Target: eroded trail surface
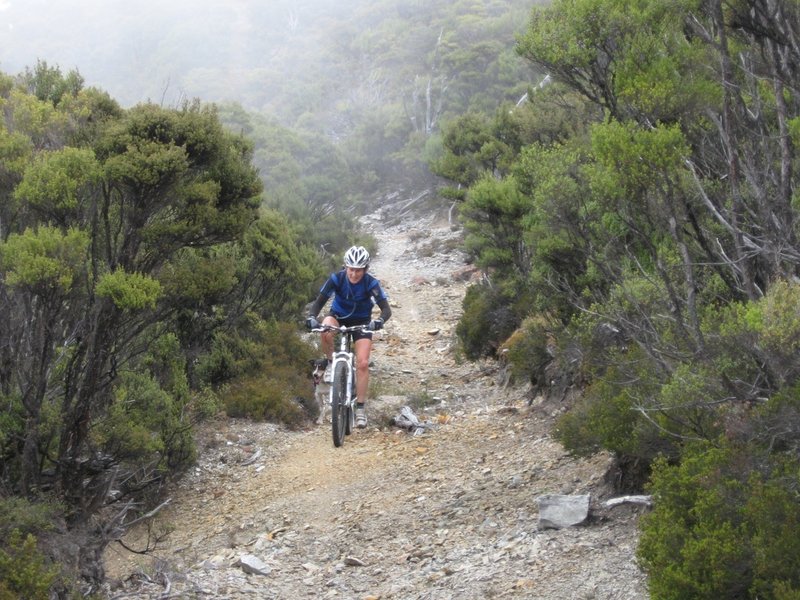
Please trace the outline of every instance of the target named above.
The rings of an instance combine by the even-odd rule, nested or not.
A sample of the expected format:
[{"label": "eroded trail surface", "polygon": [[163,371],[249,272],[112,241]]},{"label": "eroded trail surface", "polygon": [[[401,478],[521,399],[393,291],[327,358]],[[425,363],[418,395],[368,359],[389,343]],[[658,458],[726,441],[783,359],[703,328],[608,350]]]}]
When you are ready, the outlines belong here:
[{"label": "eroded trail surface", "polygon": [[[474,599],[515,597],[545,599],[647,599],[643,576],[634,563],[637,509],[625,505],[591,519],[587,525],[558,530],[538,530],[536,498],[544,494],[592,494],[597,500],[610,495],[603,481],[609,462],[605,455],[588,460],[571,459],[550,435],[553,414],[560,408],[537,398],[530,406],[524,390],[502,387],[496,365],[457,361],[451,349],[466,285],[463,258],[455,248],[457,235],[444,218],[426,217],[395,224],[379,212],[368,221],[380,244],[371,269],[389,293],[394,315],[375,342],[372,389],[377,396],[368,406],[369,428],[353,432],[342,448],[333,448],[329,424],[294,433],[273,425],[229,420],[204,433],[198,465],[171,493],[172,502],[158,514],[155,532],[170,530],[150,556],[136,556],[115,545],[107,552],[107,571],[116,581],[109,598],[221,598]],[[420,436],[389,425],[389,418],[411,403],[420,418],[436,424]],[[146,542],[144,529],[130,533],[125,543],[139,548]]]}]

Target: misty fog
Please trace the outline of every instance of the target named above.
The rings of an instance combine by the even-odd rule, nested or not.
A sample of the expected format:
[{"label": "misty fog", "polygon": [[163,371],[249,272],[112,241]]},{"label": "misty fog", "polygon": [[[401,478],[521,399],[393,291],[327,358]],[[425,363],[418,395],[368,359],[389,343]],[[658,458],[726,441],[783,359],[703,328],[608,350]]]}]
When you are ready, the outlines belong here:
[{"label": "misty fog", "polygon": [[[98,87],[126,108],[146,101],[173,108],[191,100],[235,106],[296,132],[326,139],[339,147],[347,140],[348,169],[377,173],[361,180],[378,180],[412,166],[415,178],[425,170],[422,164],[427,141],[442,122],[470,110],[491,112],[503,102],[515,103],[538,77],[515,51],[515,35],[525,30],[533,0],[140,0],[0,0],[0,72],[14,76],[35,68],[40,61],[65,73],[79,71],[85,87]],[[274,160],[288,144],[282,140],[276,150],[263,150],[281,136],[263,133],[256,142],[256,163],[263,173],[281,173]],[[253,125],[237,124],[252,133]],[[274,191],[275,181],[264,181]]]},{"label": "misty fog", "polygon": [[325,56],[325,33],[343,26],[366,0],[327,0],[307,1],[285,0],[142,0],[135,3],[125,0],[0,0],[0,71],[16,74],[42,60],[65,71],[77,68],[88,85],[103,88],[126,107],[147,100],[173,104],[185,98],[199,97],[206,101],[234,100],[256,110],[270,109],[269,86],[283,87],[293,81],[306,86],[313,79]]}]

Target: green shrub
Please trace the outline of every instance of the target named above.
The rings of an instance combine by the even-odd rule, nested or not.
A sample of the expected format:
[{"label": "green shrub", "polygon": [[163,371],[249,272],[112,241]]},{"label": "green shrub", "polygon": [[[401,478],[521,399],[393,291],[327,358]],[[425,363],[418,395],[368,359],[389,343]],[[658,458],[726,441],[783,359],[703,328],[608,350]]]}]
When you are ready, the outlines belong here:
[{"label": "green shrub", "polygon": [[134,311],[154,307],[162,291],[160,283],[151,277],[140,273],[126,273],[123,269],[119,268],[113,272],[103,274],[98,281],[96,292],[98,296],[111,298],[116,306],[122,309]]},{"label": "green shrub", "polygon": [[224,406],[227,414],[232,417],[253,419],[259,421],[281,422],[291,426],[298,426],[304,418],[304,412],[298,404],[293,401],[293,393],[285,386],[285,378],[281,377],[274,378],[269,376],[255,376],[240,379],[228,386],[223,395]]},{"label": "green shrub", "polygon": [[49,600],[49,591],[58,578],[59,570],[57,566],[49,564],[46,558],[37,548],[36,538],[30,534],[24,536],[18,529],[14,529],[0,548],[0,600],[17,600],[21,598],[28,600]]},{"label": "green shrub", "polygon": [[185,469],[194,459],[196,452],[193,436],[191,402],[184,358],[176,335],[166,334],[152,340],[138,370],[122,372],[114,388],[112,400],[104,419],[98,419],[93,432],[95,442],[110,454],[123,461],[135,471],[145,471],[154,465],[161,472]]},{"label": "green shrub", "polygon": [[748,544],[740,513],[744,490],[743,482],[724,469],[726,462],[725,452],[715,448],[704,448],[685,458],[679,466],[672,466],[664,461],[655,461],[651,489],[655,499],[655,509],[642,519],[642,533],[638,550],[639,559],[649,577],[648,584],[653,600],[744,598],[752,575],[748,568],[752,561],[752,550]]},{"label": "green shrub", "polygon": [[49,562],[44,553],[37,548],[37,538],[53,530],[55,521],[62,508],[57,505],[41,502],[31,502],[19,497],[0,498],[0,600],[24,598],[29,599],[48,599],[49,591],[59,577],[60,570]]},{"label": "green shrub", "polygon": [[614,484],[618,492],[639,493],[649,477],[651,462],[659,455],[674,457],[679,453],[678,438],[666,433],[660,421],[670,416],[649,409],[653,401],[658,401],[663,388],[647,370],[636,370],[649,363],[642,360],[642,352],[636,348],[617,353],[617,359],[586,386],[569,411],[560,416],[556,423],[555,436],[571,454],[589,456],[600,450],[608,450],[614,455],[617,472]]},{"label": "green shrub", "polygon": [[230,416],[282,422],[291,426],[299,425],[303,419],[314,416],[313,390],[309,377],[308,362],[320,352],[300,337],[294,325],[272,321],[258,321],[247,343],[247,356],[242,355],[237,376],[231,379],[219,392],[226,413]]},{"label": "green shrub", "polygon": [[623,393],[615,386],[607,380],[600,380],[587,387],[582,396],[569,412],[563,414],[556,423],[555,436],[569,452],[581,456],[589,456],[603,449],[608,449],[620,454],[632,454],[636,452],[636,443],[635,434],[637,418],[633,408],[633,398]]},{"label": "green shrub", "polygon": [[749,484],[749,496],[744,507],[744,514],[753,550],[753,582],[751,588],[751,598],[765,598],[800,599],[800,503],[797,496],[799,478],[797,461],[793,459],[777,470],[766,481],[760,476],[751,477]]},{"label": "green shrub", "polygon": [[641,416],[636,409],[636,397],[628,392],[623,384],[628,379],[621,369],[610,368],[603,379],[598,379],[587,386],[570,411],[563,414],[556,423],[555,435],[568,451],[580,456],[588,456],[603,449],[611,451],[619,457],[629,457],[633,456],[650,461],[656,454],[652,449],[651,429],[641,422]]},{"label": "green shrub", "polygon": [[25,424],[25,410],[18,394],[8,395],[0,394],[0,463],[3,476],[16,479],[19,456],[17,444],[19,440],[24,438]]},{"label": "green shrub", "polygon": [[32,534],[37,536],[42,532],[51,530],[53,521],[60,508],[55,505],[42,502],[33,503],[19,497],[0,498],[0,544],[9,538],[13,530],[17,530],[23,535]]},{"label": "green shrub", "polygon": [[648,583],[653,600],[667,600],[735,598],[783,599],[797,598],[800,593],[800,505],[797,501],[797,491],[800,484],[800,461],[793,457],[782,461],[752,446],[735,447],[723,443],[716,446],[700,444],[687,450],[680,464],[674,465],[660,459],[654,465],[651,489],[655,499],[654,511],[642,518],[638,557],[649,578]]},{"label": "green shrub", "polygon": [[525,319],[520,327],[509,338],[505,340],[501,348],[501,354],[508,363],[512,382],[530,381],[534,386],[542,386],[545,382],[545,369],[553,359],[553,325],[545,318],[541,316],[533,316]]},{"label": "green shrub", "polygon": [[640,411],[649,399],[657,397],[662,387],[645,371],[636,371],[637,365],[646,365],[639,348],[617,353],[617,358],[613,365],[608,367],[601,377],[597,377],[588,384],[570,412],[564,414],[557,423],[556,435],[569,451],[582,455],[588,455],[600,449],[605,449],[620,455],[629,455],[651,460],[669,450],[668,439],[664,442],[660,441],[659,429],[650,421],[642,416]]},{"label": "green shrub", "polygon": [[217,392],[210,387],[204,386],[203,388],[193,393],[191,403],[191,408],[194,415],[197,420],[202,421],[210,418],[216,415],[222,407],[222,402]]},{"label": "green shrub", "polygon": [[119,383],[115,388],[113,400],[105,419],[98,422],[94,431],[95,441],[109,453],[135,467],[144,467],[155,463],[159,469],[179,470],[184,468],[194,460],[196,451],[191,428],[184,402],[163,388],[150,374],[125,372],[121,375]]},{"label": "green shrub", "polygon": [[237,333],[219,332],[215,335],[211,352],[199,359],[196,371],[198,378],[202,384],[217,388],[238,378],[256,375],[270,368],[289,366],[296,371],[306,373],[308,360],[320,352],[299,336],[295,325],[281,322],[263,320],[251,314]]},{"label": "green shrub", "polygon": [[199,358],[196,368],[196,374],[201,384],[213,387],[218,387],[237,376],[241,371],[241,362],[238,354],[240,337],[226,332],[216,332],[213,337],[211,350]]},{"label": "green shrub", "polygon": [[463,313],[456,328],[456,332],[465,356],[471,360],[477,359],[495,354],[500,346],[514,331],[519,324],[519,320],[515,315],[508,300],[495,288],[488,284],[480,284],[468,287],[463,302]]},{"label": "green shrub", "polygon": [[719,310],[707,309],[703,323],[705,334],[713,344],[711,348],[716,355],[717,369],[721,374],[732,382],[741,382],[735,392],[744,399],[751,393],[751,380],[765,379],[767,385],[777,388],[795,385],[800,381],[800,316],[800,285],[783,281],[773,283],[766,295],[756,302],[733,303]]}]

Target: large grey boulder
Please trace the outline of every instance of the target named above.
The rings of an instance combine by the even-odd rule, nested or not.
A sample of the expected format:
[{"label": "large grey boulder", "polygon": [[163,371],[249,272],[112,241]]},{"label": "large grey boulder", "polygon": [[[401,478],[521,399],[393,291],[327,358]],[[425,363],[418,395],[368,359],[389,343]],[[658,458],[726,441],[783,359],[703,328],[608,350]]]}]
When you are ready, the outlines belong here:
[{"label": "large grey boulder", "polygon": [[589,513],[590,495],[545,495],[538,498],[539,512],[539,518],[538,525],[539,529],[553,528],[558,529],[581,524],[587,519]]}]

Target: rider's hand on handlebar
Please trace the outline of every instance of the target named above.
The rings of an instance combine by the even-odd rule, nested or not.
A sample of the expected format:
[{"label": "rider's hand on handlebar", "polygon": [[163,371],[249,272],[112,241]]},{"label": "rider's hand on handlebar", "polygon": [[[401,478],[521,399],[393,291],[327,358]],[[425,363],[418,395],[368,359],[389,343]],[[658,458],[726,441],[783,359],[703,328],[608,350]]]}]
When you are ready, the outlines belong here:
[{"label": "rider's hand on handlebar", "polygon": [[379,330],[383,328],[384,323],[383,319],[379,318],[371,321],[369,325],[369,329],[373,331],[375,331]]},{"label": "rider's hand on handlebar", "polygon": [[315,329],[320,327],[320,324],[315,317],[308,317],[306,320],[306,325],[309,330]]}]

